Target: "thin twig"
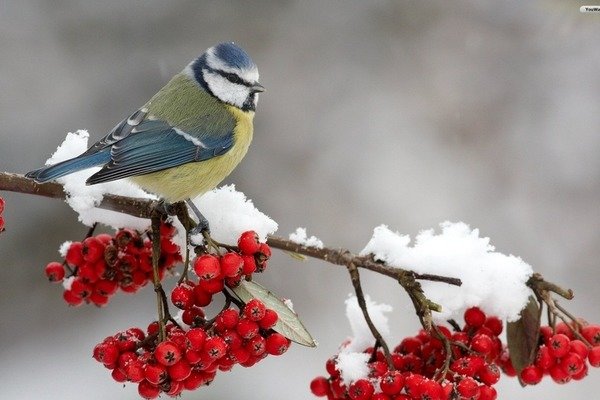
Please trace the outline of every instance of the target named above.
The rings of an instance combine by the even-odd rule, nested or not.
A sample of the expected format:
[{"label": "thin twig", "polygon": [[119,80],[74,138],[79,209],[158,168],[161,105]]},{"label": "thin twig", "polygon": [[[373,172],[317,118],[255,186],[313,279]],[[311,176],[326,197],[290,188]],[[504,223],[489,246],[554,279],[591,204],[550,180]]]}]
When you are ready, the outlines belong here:
[{"label": "thin twig", "polygon": [[348,268],[359,306],[362,312],[368,326],[372,334],[381,347],[385,356],[388,367],[391,371],[395,369],[392,360],[388,345],[387,344],[378,330],[375,326],[369,314],[361,284],[359,272],[358,268],[351,263]]}]

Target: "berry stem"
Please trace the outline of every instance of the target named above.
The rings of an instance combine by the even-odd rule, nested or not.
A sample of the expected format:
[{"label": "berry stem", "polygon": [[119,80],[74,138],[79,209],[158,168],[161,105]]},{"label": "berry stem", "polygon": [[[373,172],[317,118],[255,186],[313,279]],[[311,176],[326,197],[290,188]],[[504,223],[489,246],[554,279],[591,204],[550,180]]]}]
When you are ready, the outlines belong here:
[{"label": "berry stem", "polygon": [[370,330],[374,337],[381,347],[385,356],[388,367],[391,371],[395,369],[392,360],[388,345],[387,344],[380,333],[375,326],[369,314],[362,289],[358,267],[352,263],[347,266],[355,292],[359,306]]},{"label": "berry stem", "polygon": [[86,239],[92,236],[93,235],[96,228],[98,224],[96,221],[89,229],[85,237]]},{"label": "berry stem", "polygon": [[444,381],[449,370],[452,357],[451,345],[450,341],[440,330],[434,323],[432,326],[434,334],[442,341],[445,351],[445,357],[444,362],[441,368],[436,372],[434,376],[434,380],[438,381],[440,383]]},{"label": "berry stem", "polygon": [[153,213],[151,218],[152,234],[152,256],[153,278],[154,287],[157,297],[157,305],[159,329],[159,342],[163,342],[166,338],[165,317],[163,298],[164,294],[160,280],[159,269],[159,261],[161,248],[160,247],[160,232],[161,214],[158,212]]}]

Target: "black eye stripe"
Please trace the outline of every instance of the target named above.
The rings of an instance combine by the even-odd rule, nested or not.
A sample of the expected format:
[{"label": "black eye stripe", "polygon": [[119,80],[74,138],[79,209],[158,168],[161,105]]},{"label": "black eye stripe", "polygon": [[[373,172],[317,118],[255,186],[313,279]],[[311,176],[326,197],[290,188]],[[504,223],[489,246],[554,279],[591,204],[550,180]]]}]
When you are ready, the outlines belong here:
[{"label": "black eye stripe", "polygon": [[244,80],[236,74],[235,73],[231,73],[220,70],[213,70],[217,73],[229,81],[235,84],[240,84],[251,88],[252,84]]}]

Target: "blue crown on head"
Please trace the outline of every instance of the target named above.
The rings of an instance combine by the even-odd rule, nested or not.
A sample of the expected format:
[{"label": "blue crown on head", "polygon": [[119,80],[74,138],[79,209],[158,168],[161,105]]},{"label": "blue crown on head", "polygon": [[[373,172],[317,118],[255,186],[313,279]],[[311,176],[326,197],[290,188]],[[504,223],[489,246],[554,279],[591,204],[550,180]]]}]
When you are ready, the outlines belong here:
[{"label": "blue crown on head", "polygon": [[236,45],[232,42],[224,42],[216,45],[212,48],[214,53],[213,54],[224,62],[232,67],[237,68],[244,70],[256,68],[256,66],[250,57],[243,49]]}]

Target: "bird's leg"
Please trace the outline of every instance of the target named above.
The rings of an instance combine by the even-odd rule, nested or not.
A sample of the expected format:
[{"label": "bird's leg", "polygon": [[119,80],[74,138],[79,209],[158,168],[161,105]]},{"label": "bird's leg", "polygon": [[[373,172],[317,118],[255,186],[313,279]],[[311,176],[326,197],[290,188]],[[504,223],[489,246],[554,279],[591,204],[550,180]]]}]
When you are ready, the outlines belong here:
[{"label": "bird's leg", "polygon": [[198,209],[190,199],[184,200],[198,219],[198,225],[192,229],[191,233],[195,234],[207,232],[209,235],[210,233],[209,222]]},{"label": "bird's leg", "polygon": [[201,234],[208,248],[214,248],[218,253],[219,249],[218,243],[213,241],[210,235],[210,229],[208,221],[189,198],[185,202],[196,216],[197,216],[198,220],[198,224],[187,233],[189,237],[199,234]]}]

